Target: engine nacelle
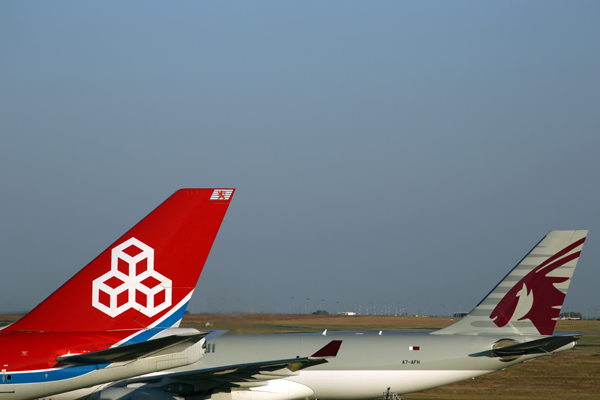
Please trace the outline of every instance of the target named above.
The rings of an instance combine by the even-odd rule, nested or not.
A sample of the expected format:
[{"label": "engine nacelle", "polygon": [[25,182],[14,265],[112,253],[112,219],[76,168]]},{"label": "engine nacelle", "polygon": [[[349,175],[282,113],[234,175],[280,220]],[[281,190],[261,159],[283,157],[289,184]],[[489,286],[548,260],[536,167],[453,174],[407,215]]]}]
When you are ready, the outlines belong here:
[{"label": "engine nacelle", "polygon": [[254,388],[234,390],[233,388],[230,393],[216,393],[211,395],[211,400],[302,400],[311,397],[314,393],[312,389],[302,384],[282,379],[269,380],[267,384],[268,385]]},{"label": "engine nacelle", "polygon": [[189,384],[181,382],[173,382],[157,390],[147,386],[123,387],[110,387],[95,393],[85,400],[203,400],[303,400],[314,395],[313,389],[299,383],[283,379],[269,380],[265,386],[246,388],[235,388],[230,391],[207,394],[193,395],[193,386]]}]

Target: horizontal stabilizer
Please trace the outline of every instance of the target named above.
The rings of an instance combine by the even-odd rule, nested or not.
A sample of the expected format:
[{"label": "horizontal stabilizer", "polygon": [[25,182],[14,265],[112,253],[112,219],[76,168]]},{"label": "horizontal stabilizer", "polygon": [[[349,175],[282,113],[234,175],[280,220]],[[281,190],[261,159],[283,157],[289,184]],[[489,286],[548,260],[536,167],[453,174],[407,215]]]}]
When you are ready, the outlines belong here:
[{"label": "horizontal stabilizer", "polygon": [[567,335],[563,335],[553,336],[535,340],[494,349],[493,351],[498,357],[517,356],[531,354],[549,353],[554,351],[577,340],[581,336],[577,334],[571,334]]},{"label": "horizontal stabilizer", "polygon": [[174,346],[187,343],[191,346],[199,341],[207,335],[207,332],[191,333],[167,336],[155,339],[107,349],[99,351],[87,353],[70,355],[57,356],[56,361],[67,364],[104,364],[130,361],[142,358],[148,357],[160,351],[165,350]]}]

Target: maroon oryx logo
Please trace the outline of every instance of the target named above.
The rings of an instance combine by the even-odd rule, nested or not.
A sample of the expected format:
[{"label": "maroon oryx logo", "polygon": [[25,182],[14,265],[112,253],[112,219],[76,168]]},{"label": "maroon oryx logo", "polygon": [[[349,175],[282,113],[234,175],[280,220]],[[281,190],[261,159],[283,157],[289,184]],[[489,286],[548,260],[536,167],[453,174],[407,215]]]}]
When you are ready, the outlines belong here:
[{"label": "maroon oryx logo", "polygon": [[498,304],[492,312],[490,317],[498,327],[503,327],[511,320],[521,320],[529,319],[543,336],[552,334],[566,294],[556,288],[555,284],[567,281],[568,277],[548,276],[552,271],[579,257],[580,251],[570,253],[585,242],[585,237],[560,251],[532,270],[516,284],[510,290]]}]

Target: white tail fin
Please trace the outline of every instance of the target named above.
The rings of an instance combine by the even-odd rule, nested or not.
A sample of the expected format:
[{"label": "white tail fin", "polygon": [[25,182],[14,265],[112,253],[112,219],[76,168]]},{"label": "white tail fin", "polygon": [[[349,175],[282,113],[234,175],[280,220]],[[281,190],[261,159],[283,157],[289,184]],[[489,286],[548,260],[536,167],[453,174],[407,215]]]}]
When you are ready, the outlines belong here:
[{"label": "white tail fin", "polygon": [[571,230],[567,231],[550,231],[493,290],[466,316],[453,325],[435,332],[433,334],[511,334],[552,335],[568,288],[588,231],[584,230]]}]

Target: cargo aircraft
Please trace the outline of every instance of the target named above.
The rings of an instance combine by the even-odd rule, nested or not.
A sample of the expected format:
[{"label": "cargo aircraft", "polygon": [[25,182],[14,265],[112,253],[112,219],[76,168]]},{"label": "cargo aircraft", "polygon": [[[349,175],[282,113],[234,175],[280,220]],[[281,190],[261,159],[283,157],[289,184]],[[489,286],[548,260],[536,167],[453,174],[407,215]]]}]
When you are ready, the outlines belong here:
[{"label": "cargo aircraft", "polygon": [[[553,334],[567,290],[588,231],[571,231],[549,232],[468,315],[446,328],[426,334],[318,334],[242,335],[218,336],[207,341],[205,357],[192,364],[161,372],[96,386],[51,397],[56,400],[71,399],[134,400],[138,399],[207,400],[288,400],[319,399],[368,399],[381,398],[385,391],[404,394],[428,389],[484,375],[532,359],[573,348],[579,334]],[[299,368],[293,362],[295,357],[303,358],[322,345],[326,349],[311,356],[327,356],[318,362]]]},{"label": "cargo aircraft", "polygon": [[193,329],[178,328],[233,195],[235,189],[182,189],[176,192],[29,313],[14,323],[0,329],[0,400],[31,399],[189,364],[198,361],[204,353],[205,334]]}]

